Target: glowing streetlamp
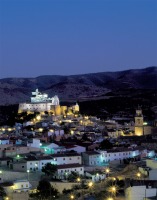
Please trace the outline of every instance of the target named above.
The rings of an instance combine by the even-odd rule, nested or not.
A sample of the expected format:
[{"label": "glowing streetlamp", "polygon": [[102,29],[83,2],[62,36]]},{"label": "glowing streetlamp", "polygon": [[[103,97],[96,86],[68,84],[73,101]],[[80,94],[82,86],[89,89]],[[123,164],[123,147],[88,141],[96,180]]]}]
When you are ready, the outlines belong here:
[{"label": "glowing streetlamp", "polygon": [[117,178],[113,177],[113,181],[116,181],[116,179]]},{"label": "glowing streetlamp", "polygon": [[138,171],[137,176],[139,179],[141,176],[141,175]]},{"label": "glowing streetlamp", "polygon": [[114,194],[116,191],[116,187],[114,185],[111,189]]},{"label": "glowing streetlamp", "polygon": [[105,169],[107,177],[109,176],[110,169],[108,168],[106,168],[106,171]]},{"label": "glowing streetlamp", "polygon": [[110,197],[106,200],[115,200],[111,197]]},{"label": "glowing streetlamp", "polygon": [[74,199],[75,198],[74,195],[70,195],[70,199]]},{"label": "glowing streetlamp", "polygon": [[39,114],[36,118],[38,121],[41,120],[41,116]]},{"label": "glowing streetlamp", "polygon": [[77,181],[78,182],[82,181],[81,180],[78,176]]},{"label": "glowing streetlamp", "polygon": [[29,176],[30,170],[27,170],[28,180],[29,182]]},{"label": "glowing streetlamp", "polygon": [[93,185],[93,182],[89,182],[88,185],[90,189]]},{"label": "glowing streetlamp", "polygon": [[111,186],[109,189],[109,192],[112,194],[113,198],[116,194],[117,190],[116,186]]}]

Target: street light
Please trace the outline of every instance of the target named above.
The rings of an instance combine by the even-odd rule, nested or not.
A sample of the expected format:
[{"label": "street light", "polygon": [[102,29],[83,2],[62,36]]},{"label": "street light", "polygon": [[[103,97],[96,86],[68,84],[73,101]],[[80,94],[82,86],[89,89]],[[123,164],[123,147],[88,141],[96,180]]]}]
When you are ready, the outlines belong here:
[{"label": "street light", "polygon": [[106,200],[115,200],[111,197],[110,197]]},{"label": "street light", "polygon": [[89,182],[88,185],[90,188],[93,186],[93,182]]},{"label": "street light", "polygon": [[137,176],[139,179],[141,176],[141,175],[138,171]]},{"label": "street light", "polygon": [[113,193],[117,192],[116,191],[116,187],[114,186],[111,188]]},{"label": "street light", "polygon": [[81,180],[78,176],[77,181],[78,182],[82,181]]},{"label": "street light", "polygon": [[113,195],[111,196],[115,196],[117,191],[117,190],[116,186],[112,186],[109,188],[109,192]]},{"label": "street light", "polygon": [[70,199],[74,199],[75,198],[74,195],[70,195]]},{"label": "street light", "polygon": [[110,169],[108,168],[106,168],[106,171],[105,169],[107,177],[109,176]]},{"label": "street light", "polygon": [[29,180],[29,174],[30,170],[27,170],[28,178],[28,182]]}]

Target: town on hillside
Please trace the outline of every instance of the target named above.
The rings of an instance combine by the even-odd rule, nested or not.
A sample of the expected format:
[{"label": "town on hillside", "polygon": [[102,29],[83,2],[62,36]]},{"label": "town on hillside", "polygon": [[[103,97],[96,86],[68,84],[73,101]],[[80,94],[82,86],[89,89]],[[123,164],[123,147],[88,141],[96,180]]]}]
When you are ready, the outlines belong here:
[{"label": "town on hillside", "polygon": [[60,101],[58,96],[50,97],[36,89],[32,94],[29,102],[20,103],[18,107],[18,112],[15,119],[15,124],[12,126],[3,124],[0,128],[0,198],[7,200],[31,200],[35,199],[40,200],[44,199],[73,200],[148,200],[157,199],[157,119],[149,120],[143,113],[142,107],[138,106],[134,111],[134,115],[129,115],[121,111],[118,115],[105,120],[95,116],[90,116],[81,112],[79,103],[68,105],[60,105]]}]

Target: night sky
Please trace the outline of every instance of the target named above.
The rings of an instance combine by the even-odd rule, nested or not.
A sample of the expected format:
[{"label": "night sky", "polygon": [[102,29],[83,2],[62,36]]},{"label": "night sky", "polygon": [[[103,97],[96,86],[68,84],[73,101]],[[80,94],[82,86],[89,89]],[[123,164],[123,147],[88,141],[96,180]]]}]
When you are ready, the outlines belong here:
[{"label": "night sky", "polygon": [[65,0],[0,0],[0,78],[11,77],[33,77],[41,75],[64,75],[88,73],[108,71],[116,71],[134,68],[142,68],[150,66],[157,66],[157,0]]}]

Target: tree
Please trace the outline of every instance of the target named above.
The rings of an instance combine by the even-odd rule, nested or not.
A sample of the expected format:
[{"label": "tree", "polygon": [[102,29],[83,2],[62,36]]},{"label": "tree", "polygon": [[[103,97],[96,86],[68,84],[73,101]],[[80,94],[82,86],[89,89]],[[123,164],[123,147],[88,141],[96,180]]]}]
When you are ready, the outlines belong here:
[{"label": "tree", "polygon": [[67,179],[72,182],[75,181],[76,181],[76,180],[79,175],[77,172],[73,171],[69,174],[69,175]]},{"label": "tree", "polygon": [[44,199],[46,200],[50,198],[51,199],[56,199],[58,196],[58,190],[56,189],[52,186],[51,186],[50,182],[44,179],[40,181],[39,180],[39,185],[37,187],[37,192],[35,193],[31,193],[30,196],[31,198],[39,200],[40,199]]},{"label": "tree", "polygon": [[42,167],[42,173],[43,171],[46,175],[51,176],[49,175],[53,176],[57,170],[57,165],[52,164],[50,163],[46,163],[48,164],[44,164],[46,165]]},{"label": "tree", "polygon": [[103,140],[100,144],[100,149],[112,149],[113,145],[109,140]]},{"label": "tree", "polygon": [[3,187],[1,185],[0,188],[0,197],[5,197],[6,195],[6,193]]}]

